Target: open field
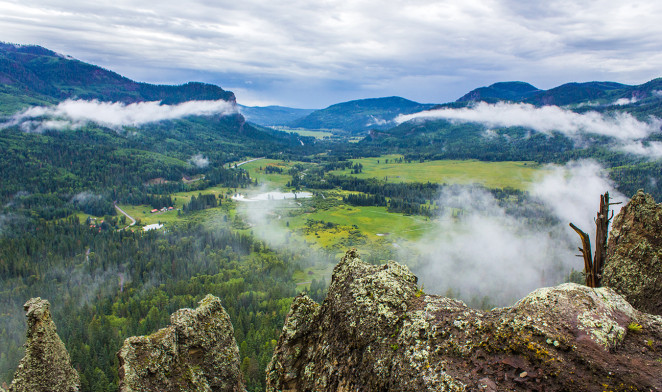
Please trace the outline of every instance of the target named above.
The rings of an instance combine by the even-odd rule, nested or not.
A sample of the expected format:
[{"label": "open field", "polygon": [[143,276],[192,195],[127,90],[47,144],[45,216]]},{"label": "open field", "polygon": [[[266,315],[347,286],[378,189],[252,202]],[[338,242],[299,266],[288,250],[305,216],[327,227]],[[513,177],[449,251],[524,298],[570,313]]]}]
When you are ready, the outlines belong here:
[{"label": "open field", "polygon": [[332,132],[326,131],[309,130],[301,129],[291,129],[287,128],[289,129],[280,129],[283,131],[296,133],[302,136],[305,136],[314,137],[318,139],[321,139],[325,137],[331,137],[335,135]]},{"label": "open field", "polygon": [[[285,218],[283,220],[289,221],[291,229],[303,228],[308,220],[330,222],[337,225],[343,226],[336,236],[347,236],[346,229],[355,225],[361,233],[371,240],[400,238],[407,240],[415,240],[421,237],[425,231],[430,229],[434,226],[433,222],[421,216],[399,214],[387,212],[385,207],[361,207],[342,205],[341,206]],[[324,246],[329,245],[334,242],[332,230],[324,231],[319,230],[320,237],[315,241]],[[307,235],[308,240],[315,239],[315,234]]]},{"label": "open field", "polygon": [[[270,187],[283,189],[287,183],[291,180],[291,176],[287,174],[287,172],[291,166],[297,162],[285,162],[281,160],[267,159],[262,159],[247,163],[241,166],[241,168],[248,171],[252,179],[257,179],[259,184],[263,184],[268,183]],[[266,173],[265,168],[270,165],[281,168],[283,170],[283,174],[275,173]]]},{"label": "open field", "polygon": [[536,162],[486,162],[474,160],[450,160],[402,163],[395,163],[397,159],[402,158],[402,155],[388,155],[379,157],[355,159],[351,161],[363,164],[363,173],[351,174],[351,170],[334,171],[334,173],[351,175],[361,178],[371,178],[386,179],[390,182],[416,182],[457,183],[464,184],[471,183],[479,183],[491,188],[502,187],[511,187],[517,189],[526,189],[542,168]]}]

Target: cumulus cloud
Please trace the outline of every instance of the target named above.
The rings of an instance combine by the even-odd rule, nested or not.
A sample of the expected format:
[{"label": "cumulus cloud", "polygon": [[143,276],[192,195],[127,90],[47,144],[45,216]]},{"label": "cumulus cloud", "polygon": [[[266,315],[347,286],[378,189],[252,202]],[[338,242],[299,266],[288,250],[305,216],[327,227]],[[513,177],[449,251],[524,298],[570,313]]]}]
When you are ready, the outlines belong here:
[{"label": "cumulus cloud", "polygon": [[195,154],[187,161],[191,164],[199,168],[204,168],[208,166],[209,164],[209,160],[201,154]]},{"label": "cumulus cloud", "polygon": [[[575,256],[579,238],[567,224],[571,221],[593,236],[595,226],[592,219],[598,208],[600,194],[609,190],[612,200],[627,201],[625,197],[614,190],[605,170],[593,161],[570,162],[564,166],[550,166],[545,169],[545,175],[531,186],[530,192],[537,205],[545,209],[541,213],[550,214],[557,222],[550,224],[534,224],[535,220],[526,219],[513,213],[484,189],[470,186],[445,187],[437,204],[445,207],[445,213],[429,236],[417,242],[415,247],[424,262],[414,268],[427,289],[443,294],[449,290],[476,305],[484,298],[493,305],[508,305],[536,288],[561,283],[572,268],[580,271],[584,264]],[[452,216],[462,211],[457,217]]]},{"label": "cumulus cloud", "polygon": [[229,115],[237,112],[234,104],[225,100],[209,101],[189,101],[174,105],[162,105],[158,102],[141,102],[129,104],[118,102],[106,102],[79,100],[66,100],[55,106],[38,106],[29,108],[13,116],[8,123],[0,124],[0,128],[19,124],[21,129],[27,132],[40,132],[46,129],[53,129],[78,128],[90,122],[110,127],[117,128],[124,126],[138,126],[153,122],[176,119],[192,115]]}]

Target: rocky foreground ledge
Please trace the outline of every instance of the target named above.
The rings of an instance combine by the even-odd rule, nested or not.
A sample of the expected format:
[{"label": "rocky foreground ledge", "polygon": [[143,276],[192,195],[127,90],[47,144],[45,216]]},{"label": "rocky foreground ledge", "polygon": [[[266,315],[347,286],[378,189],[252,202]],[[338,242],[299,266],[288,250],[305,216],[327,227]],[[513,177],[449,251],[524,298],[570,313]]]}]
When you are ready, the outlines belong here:
[{"label": "rocky foreground ledge", "polygon": [[27,320],[27,340],[25,345],[26,353],[15,373],[14,378],[9,388],[9,392],[32,392],[51,391],[74,392],[79,390],[80,384],[78,373],[72,368],[69,355],[64,345],[56,331],[56,327],[51,317],[49,301],[37,297],[31,299],[24,304]]},{"label": "rocky foreground ledge", "polygon": [[149,336],[133,337],[126,339],[118,355],[120,363],[119,375],[120,379],[119,392],[144,391],[209,391],[238,392],[245,391],[243,378],[239,368],[239,351],[234,336],[234,331],[229,317],[218,298],[208,294],[196,309],[181,309],[171,315],[171,325]]},{"label": "rocky foreground ledge", "polygon": [[321,306],[304,295],[297,297],[293,303],[267,374],[268,391],[501,391],[505,390],[546,391],[662,390],[662,317],[637,311],[619,295],[610,288],[593,289],[573,283],[534,291],[512,307],[483,312],[469,308],[461,301],[425,294],[417,287],[417,278],[406,267],[392,261],[379,267],[362,262],[355,250],[350,250],[335,268],[327,297]]}]

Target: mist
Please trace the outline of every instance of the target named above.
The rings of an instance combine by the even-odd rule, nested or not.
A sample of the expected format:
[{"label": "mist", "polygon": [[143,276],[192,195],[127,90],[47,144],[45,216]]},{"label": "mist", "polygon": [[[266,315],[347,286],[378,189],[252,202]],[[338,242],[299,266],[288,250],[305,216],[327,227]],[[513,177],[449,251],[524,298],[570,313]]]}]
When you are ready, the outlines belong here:
[{"label": "mist", "polygon": [[593,111],[582,113],[578,113],[555,106],[549,106],[537,107],[530,104],[501,102],[494,104],[479,102],[472,106],[458,109],[445,108],[398,116],[394,121],[401,123],[415,119],[442,119],[459,122],[470,122],[481,123],[488,127],[509,127],[520,126],[530,128],[539,132],[548,134],[553,131],[557,131],[574,140],[579,140],[585,134],[594,134],[611,137],[617,141],[616,148],[635,154],[650,156],[651,150],[631,148],[626,151],[625,147],[635,142],[639,142],[653,133],[659,133],[662,125],[662,120],[652,116],[646,121],[640,121],[631,115],[624,112],[604,114]]},{"label": "mist", "polygon": [[238,112],[235,104],[226,100],[206,101],[189,101],[174,105],[162,105],[157,101],[126,104],[119,102],[102,102],[95,100],[90,101],[69,99],[54,106],[37,106],[26,109],[12,116],[8,122],[0,124],[0,128],[17,125],[25,132],[42,132],[47,129],[56,130],[80,128],[88,123],[94,123],[113,128],[119,128],[123,126],[139,126],[144,124],[166,120],[172,120],[193,115],[230,115]]},{"label": "mist", "polygon": [[188,161],[190,164],[195,166],[199,168],[206,168],[209,164],[209,160],[201,154],[194,154]]},{"label": "mist", "polygon": [[[580,161],[561,166],[549,165],[544,175],[529,188],[528,206],[518,205],[514,202],[500,202],[486,189],[474,186],[445,186],[437,203],[446,211],[439,219],[435,229],[414,244],[413,248],[420,261],[411,267],[419,277],[427,292],[458,297],[475,306],[499,306],[510,305],[536,288],[558,284],[564,281],[571,270],[583,270],[582,260],[575,256],[580,239],[568,225],[571,221],[592,236],[596,228],[593,220],[599,205],[599,195],[609,190],[612,200],[624,202],[628,199],[615,190],[604,169],[593,161]],[[411,254],[404,254],[401,259],[406,260]]]}]

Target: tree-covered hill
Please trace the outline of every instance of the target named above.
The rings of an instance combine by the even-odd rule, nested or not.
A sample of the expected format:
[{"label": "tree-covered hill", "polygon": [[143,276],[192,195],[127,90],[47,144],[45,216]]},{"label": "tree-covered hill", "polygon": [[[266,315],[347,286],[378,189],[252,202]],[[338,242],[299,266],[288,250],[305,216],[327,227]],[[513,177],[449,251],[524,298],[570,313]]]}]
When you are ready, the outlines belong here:
[{"label": "tree-covered hill", "polygon": [[285,126],[310,114],[316,110],[314,109],[303,109],[278,106],[269,106],[263,107],[238,105],[240,113],[245,117],[248,122],[254,123],[263,126]]},{"label": "tree-covered hill", "polygon": [[519,101],[542,91],[528,83],[515,81],[513,82],[501,82],[495,83],[487,87],[481,87],[473,90],[458,99],[457,102],[478,101],[495,101],[502,100]]},{"label": "tree-covered hill", "polygon": [[0,107],[1,113],[11,114],[20,108],[32,104],[52,103],[69,98],[129,103],[144,101],[161,101],[165,104],[174,104],[194,100],[235,100],[233,93],[214,85],[201,83],[188,83],[180,86],[158,85],[136,82],[111,71],[54,52],[39,46],[26,46],[0,43]]},{"label": "tree-covered hill", "polygon": [[[27,132],[22,123],[12,122],[12,115],[29,106],[51,106],[69,98],[126,104],[145,101],[159,101],[163,104],[175,104],[187,101],[227,100],[232,108],[235,104],[234,94],[211,84],[191,83],[179,86],[154,85],[136,82],[105,69],[70,58],[41,47],[0,44],[0,114],[6,114],[4,121],[0,117],[0,202],[12,211],[21,210],[36,217],[51,219],[67,216],[77,207],[71,201],[77,193],[88,192],[99,198],[92,209],[85,207],[86,212],[101,215],[114,212],[112,200],[143,204],[155,190],[147,184],[155,178],[170,182],[169,192],[217,184],[240,185],[250,180],[241,171],[231,174],[222,164],[251,156],[277,155],[286,157],[302,149],[302,137],[250,126],[240,114],[186,115],[178,118],[135,125],[116,126],[89,121],[82,123],[71,122],[70,126],[50,128],[46,127]],[[182,182],[183,177],[202,175],[206,180],[187,185]],[[50,120],[42,116],[29,121],[31,123]],[[303,144],[310,146],[315,144],[311,141]]]},{"label": "tree-covered hill", "polygon": [[357,100],[335,104],[324,109],[318,110],[299,120],[292,122],[290,126],[311,129],[335,129],[347,131],[354,133],[365,133],[371,129],[387,129],[394,126],[393,119],[402,114],[410,114],[429,109],[435,105],[422,104],[399,97],[387,97],[385,98],[377,98]]}]

